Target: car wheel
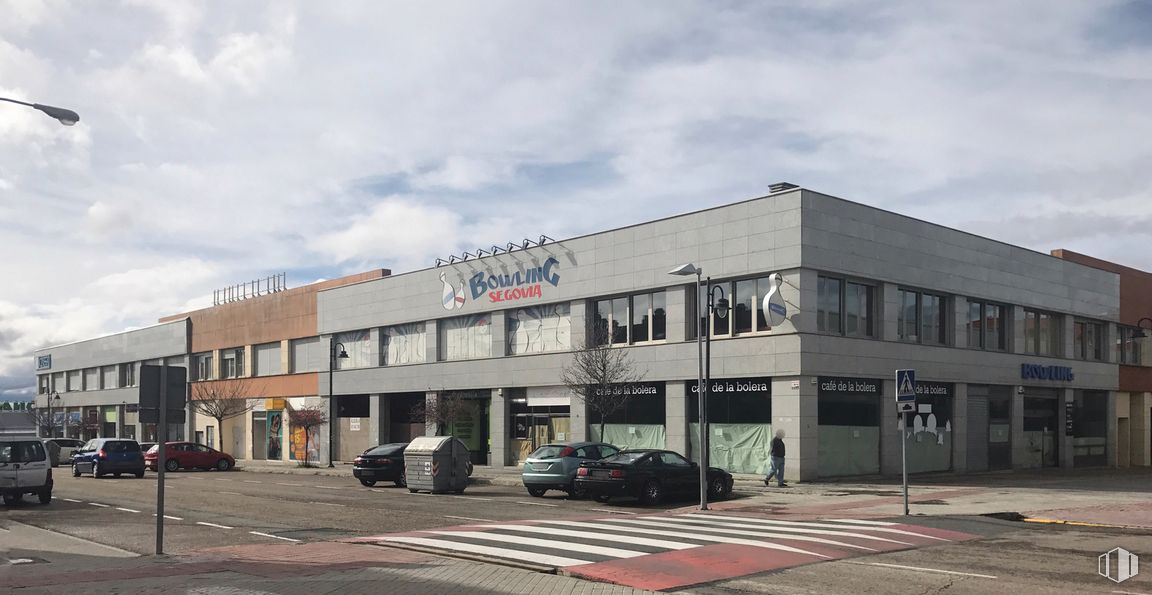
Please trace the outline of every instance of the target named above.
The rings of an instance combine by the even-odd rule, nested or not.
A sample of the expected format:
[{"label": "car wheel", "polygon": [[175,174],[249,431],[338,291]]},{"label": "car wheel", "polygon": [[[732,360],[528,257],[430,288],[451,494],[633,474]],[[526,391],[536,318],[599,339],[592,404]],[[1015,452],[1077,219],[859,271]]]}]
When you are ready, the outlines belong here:
[{"label": "car wheel", "polygon": [[72,476],[75,477],[79,477],[81,474],[77,465],[73,463],[72,468]]},{"label": "car wheel", "polygon": [[584,499],[588,497],[587,490],[579,488],[577,488],[574,482],[573,483],[568,490],[569,497],[572,499]]},{"label": "car wheel", "polygon": [[640,500],[645,504],[658,504],[662,498],[662,488],[659,482],[655,480],[650,480],[644,485]]},{"label": "car wheel", "polygon": [[542,488],[527,487],[527,490],[531,497],[542,497],[548,489]]},{"label": "car wheel", "polygon": [[114,478],[118,478],[121,477],[121,473],[119,472],[114,472],[113,474]]},{"label": "car wheel", "polygon": [[406,487],[406,471],[402,470],[399,478],[395,482],[396,487]]},{"label": "car wheel", "polygon": [[102,471],[100,471],[99,464],[98,462],[93,462],[92,469],[93,477],[96,478],[102,477],[103,475]]},{"label": "car wheel", "polygon": [[231,463],[226,459],[221,459],[215,464],[215,469],[218,471],[224,472],[228,471],[231,467]]},{"label": "car wheel", "polygon": [[136,478],[141,479],[144,477],[145,473],[142,469],[141,471],[135,472],[135,474],[134,474]]},{"label": "car wheel", "polygon": [[409,488],[409,492],[411,493],[415,493],[419,491],[418,490],[413,488]]},{"label": "car wheel", "polygon": [[172,472],[176,472],[179,468],[179,462],[174,459],[168,459],[165,463],[165,467],[167,471]]},{"label": "car wheel", "polygon": [[38,496],[40,504],[45,505],[49,504],[52,499],[52,492],[51,488],[45,488],[38,493]]},{"label": "car wheel", "polygon": [[726,483],[723,478],[718,477],[710,481],[709,484],[708,494],[710,499],[718,500],[725,499],[727,495]]},{"label": "car wheel", "polygon": [[604,495],[598,495],[593,498],[596,502],[605,504],[609,502],[610,500],[610,496]]},{"label": "car wheel", "polygon": [[5,494],[3,497],[3,501],[6,506],[12,506],[20,502],[23,497],[19,494]]},{"label": "car wheel", "polygon": [[376,480],[362,479],[360,479],[360,483],[364,486],[367,487],[371,487],[375,485],[377,483]]}]

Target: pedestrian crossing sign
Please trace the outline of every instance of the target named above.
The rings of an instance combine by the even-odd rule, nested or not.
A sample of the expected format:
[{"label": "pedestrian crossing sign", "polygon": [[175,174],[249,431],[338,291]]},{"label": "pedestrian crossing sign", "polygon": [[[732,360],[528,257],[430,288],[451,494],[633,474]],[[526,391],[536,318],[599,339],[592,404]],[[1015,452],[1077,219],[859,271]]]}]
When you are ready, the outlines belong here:
[{"label": "pedestrian crossing sign", "polygon": [[896,398],[897,402],[914,402],[916,397],[916,389],[915,370],[907,369],[903,370],[896,370],[896,381],[897,391]]}]

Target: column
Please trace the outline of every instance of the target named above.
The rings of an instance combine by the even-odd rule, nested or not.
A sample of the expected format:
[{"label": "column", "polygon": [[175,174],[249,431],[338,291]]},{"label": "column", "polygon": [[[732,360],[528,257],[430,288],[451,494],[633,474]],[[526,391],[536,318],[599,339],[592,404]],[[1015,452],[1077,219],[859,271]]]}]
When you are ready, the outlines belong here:
[{"label": "column", "polygon": [[888,283],[884,283],[879,286],[880,294],[877,298],[880,305],[881,316],[879,328],[880,334],[877,338],[884,340],[897,340],[899,335],[898,326],[900,306],[898,285]]},{"label": "column", "polygon": [[[681,285],[667,288],[665,292],[666,306],[666,334],[668,343],[684,342],[687,338],[695,335],[695,317],[687,316],[687,306],[692,298],[692,293],[695,289],[695,283],[688,285]],[[575,320],[572,326],[575,330]],[[690,330],[689,325],[693,325]]]},{"label": "column", "polygon": [[819,448],[818,425],[818,385],[815,377],[808,376],[774,377],[772,387],[773,434],[778,430],[784,430],[786,453],[785,476],[787,481],[801,480],[812,480],[818,477],[818,452]]},{"label": "column", "polygon": [[570,427],[571,441],[576,442],[589,440],[588,423],[588,409],[584,401],[575,396],[570,396]]},{"label": "column", "polygon": [[1026,353],[1025,340],[1025,309],[1021,306],[1010,306],[1006,309],[1012,310],[1012,324],[1010,336],[1013,339],[1008,351],[1016,353]]},{"label": "column", "polygon": [[122,404],[115,407],[117,408],[116,434],[117,437],[124,437],[125,435],[124,430],[126,410],[126,404]]},{"label": "column", "polygon": [[1011,397],[1011,424],[1012,468],[1024,468],[1024,463],[1027,459],[1026,445],[1024,443],[1023,421],[1024,403],[1023,386],[1016,386]]},{"label": "column", "polygon": [[254,351],[252,345],[245,345],[243,348],[243,369],[239,371],[239,374],[244,377],[251,377],[254,375],[254,371],[256,367],[253,357]]},{"label": "column", "polygon": [[951,438],[953,447],[952,460],[952,468],[955,473],[967,473],[968,419],[968,384],[958,383],[954,386],[951,421],[952,429]]},{"label": "column", "polygon": [[688,406],[689,402],[685,392],[686,383],[682,381],[668,381],[666,385],[666,418],[665,422],[666,430],[666,449],[687,455],[689,442],[688,436],[689,420]]},{"label": "column", "polygon": [[[508,420],[508,409],[503,388],[491,390],[491,405],[489,411],[489,437],[491,446],[488,461],[489,465],[493,467],[505,467],[508,463],[509,443]],[[502,339],[499,344],[503,345]]]},{"label": "column", "polygon": [[291,358],[291,340],[280,340],[280,352],[281,374],[288,374],[293,373],[293,367],[294,363]]},{"label": "column", "polygon": [[890,476],[901,475],[903,470],[901,444],[903,426],[901,416],[897,411],[895,403],[896,386],[894,379],[882,381],[880,416],[880,460],[881,474]]},{"label": "column", "polygon": [[1152,393],[1145,392],[1143,393],[1131,393],[1131,401],[1130,410],[1132,466],[1151,466],[1152,462],[1152,427]]},{"label": "column", "polygon": [[[966,299],[961,297],[956,297],[953,299],[952,318],[952,323],[951,328],[954,339],[952,346],[963,348],[968,346],[968,303]],[[954,440],[956,434],[954,429]]]},{"label": "column", "polygon": [[438,324],[435,320],[425,322],[425,331],[426,353],[425,362],[429,363],[439,361],[439,350],[438,345],[439,341]]},{"label": "column", "polygon": [[1107,411],[1106,415],[1107,425],[1107,441],[1106,445],[1107,463],[1109,467],[1117,467],[1117,439],[1118,435],[1117,412],[1117,391],[1107,391]]},{"label": "column", "polygon": [[1074,333],[1074,325],[1075,319],[1071,316],[1066,315],[1062,317],[1063,324],[1061,328],[1062,336],[1062,351],[1055,355],[1066,357],[1074,357],[1074,346],[1075,342]]},{"label": "column", "polygon": [[[426,407],[431,411],[436,405],[436,401],[439,397],[439,393],[436,391],[429,391],[425,393]],[[436,436],[438,428],[436,426],[436,421],[429,422],[426,418],[425,422],[426,426],[425,432],[425,436]]]},{"label": "column", "polygon": [[1074,403],[1074,389],[1067,388],[1059,390],[1057,432],[1059,468],[1070,469],[1074,467],[1074,441],[1075,427],[1071,436],[1067,431],[1067,423],[1068,403]]},{"label": "column", "polygon": [[369,394],[370,406],[370,412],[369,429],[373,444],[385,444],[391,442],[390,437],[390,400],[386,395],[376,394]]}]

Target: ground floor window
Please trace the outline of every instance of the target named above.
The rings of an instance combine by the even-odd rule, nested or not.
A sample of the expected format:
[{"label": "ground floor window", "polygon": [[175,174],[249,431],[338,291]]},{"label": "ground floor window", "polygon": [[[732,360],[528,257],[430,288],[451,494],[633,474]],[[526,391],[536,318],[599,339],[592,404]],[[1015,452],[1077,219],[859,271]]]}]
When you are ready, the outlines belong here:
[{"label": "ground floor window", "polygon": [[903,430],[903,434],[906,445],[908,471],[912,473],[950,470],[953,448],[952,419],[954,389],[952,384],[924,381],[917,381],[916,386],[917,395],[915,412],[908,415],[911,419]]},{"label": "ground floor window", "polygon": [[425,434],[425,420],[418,415],[426,398],[424,391],[415,393],[400,393],[388,395],[389,429],[388,442],[409,442],[414,438]]},{"label": "ground floor window", "polygon": [[880,470],[880,442],[881,380],[862,378],[820,377],[818,396],[818,474],[823,477],[877,474]]},{"label": "ground floor window", "polygon": [[566,405],[530,405],[524,390],[520,389],[519,394],[514,393],[509,403],[509,425],[511,429],[511,442],[510,446],[514,463],[523,462],[530,453],[546,443],[571,441],[570,407]]},{"label": "ground floor window", "polygon": [[1072,421],[1073,466],[1107,465],[1107,405],[1108,393],[1104,391],[1075,391],[1073,406],[1071,413]]},{"label": "ground floor window", "polygon": [[624,406],[602,419],[596,411],[589,411],[589,439],[593,441],[605,442],[623,449],[651,448],[664,449],[666,442],[666,424],[665,383],[637,383],[621,389],[631,392]]},{"label": "ground floor window", "polygon": [[[734,473],[766,473],[769,462],[772,428],[771,377],[714,379],[710,382],[706,403],[708,459],[709,465],[719,467]],[[698,461],[699,415],[698,383],[689,382],[684,385],[687,399],[689,424],[689,457]]]},{"label": "ground floor window", "polygon": [[1024,449],[1022,461],[1017,462],[1018,466],[1031,468],[1040,467],[1057,467],[1059,463],[1058,427],[1059,419],[1059,401],[1056,390],[1027,388],[1024,397],[1023,427]]}]

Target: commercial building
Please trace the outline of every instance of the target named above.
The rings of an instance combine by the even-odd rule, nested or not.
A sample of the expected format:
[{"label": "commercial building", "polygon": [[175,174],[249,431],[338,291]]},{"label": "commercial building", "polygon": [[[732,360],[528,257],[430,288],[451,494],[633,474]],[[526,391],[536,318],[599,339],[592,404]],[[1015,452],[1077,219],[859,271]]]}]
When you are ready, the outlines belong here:
[{"label": "commercial building", "polygon": [[[780,185],[764,197],[570,239],[510,242],[400,275],[374,274],[311,287],[290,307],[261,297],[173,317],[189,324],[186,354],[194,385],[225,385],[243,378],[263,385],[263,408],[224,425],[193,418],[193,432],[219,434],[239,459],[267,457],[271,413],[330,398],[334,434],[325,427],[313,449],[325,461],[331,440],[334,460],[349,460],[366,446],[437,431],[425,416],[440,403],[456,403],[441,429],[466,441],[477,464],[512,465],[543,442],[602,439],[627,447],[664,447],[697,456],[697,324],[709,334],[711,356],[707,430],[710,462],[736,472],[763,473],[772,432],[785,431],[790,478],[899,473],[901,440],[906,440],[912,472],[1116,465],[1119,414],[1132,410],[1131,400],[1118,408],[1124,354],[1115,345],[1132,327],[1122,297],[1122,274],[1033,251],[789,185]],[[602,419],[568,391],[560,378],[578,350],[590,344],[603,344],[626,351],[643,380],[614,389],[627,403]],[[697,319],[698,305],[706,299],[693,278],[668,274],[686,262],[702,269],[714,294],[731,300],[731,314]],[[894,402],[896,369],[916,369],[918,398],[910,427],[902,431]],[[764,299],[772,292],[782,297],[783,313],[768,314]],[[311,306],[297,326],[283,322]],[[281,437],[281,452],[298,450]],[[1129,464],[1149,464],[1133,454]]]}]

